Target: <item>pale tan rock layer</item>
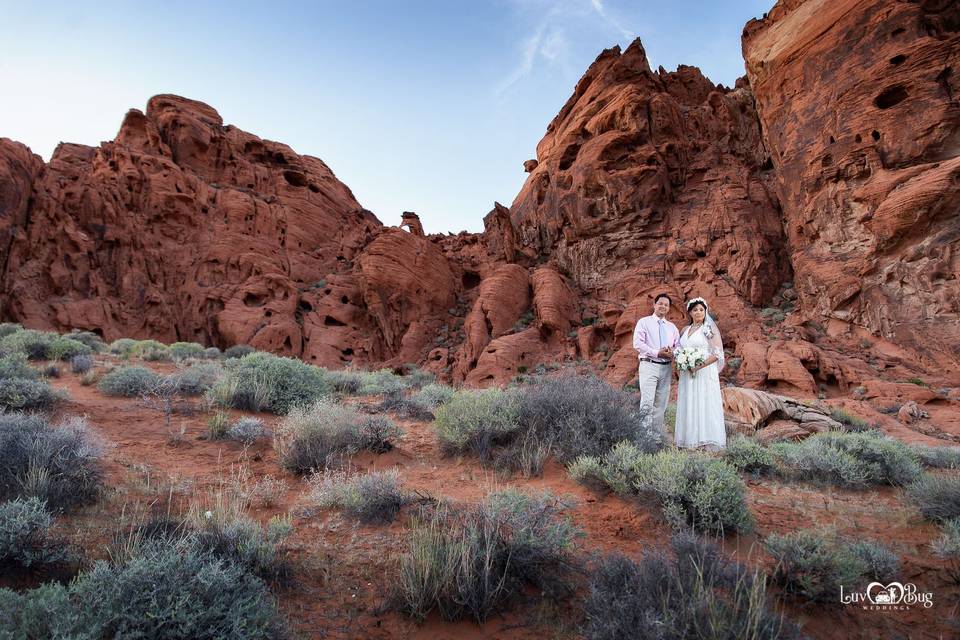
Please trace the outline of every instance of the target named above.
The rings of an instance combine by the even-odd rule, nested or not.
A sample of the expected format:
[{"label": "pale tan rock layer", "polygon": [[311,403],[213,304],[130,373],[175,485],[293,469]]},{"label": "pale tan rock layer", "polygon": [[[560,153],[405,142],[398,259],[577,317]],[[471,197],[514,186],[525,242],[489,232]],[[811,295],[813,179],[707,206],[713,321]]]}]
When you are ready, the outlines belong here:
[{"label": "pale tan rock layer", "polygon": [[[421,364],[448,380],[482,386],[502,383],[543,363],[587,361],[616,384],[635,378],[636,356],[630,343],[633,326],[662,290],[679,302],[697,295],[708,299],[724,335],[730,382],[801,396],[855,389],[874,395],[886,381],[918,376],[956,385],[960,355],[960,217],[959,10],[956,3],[788,0],[744,28],[743,46],[748,75],[731,88],[715,85],[693,67],[651,70],[640,42],[605,51],[592,63],[526,163],[527,180],[509,208],[496,203],[481,234],[425,235],[416,213],[404,212],[399,227],[385,227],[321,161],[224,124],[213,107],[166,94],[127,114],[114,141],[91,147],[63,143],[46,165],[21,144],[0,138],[0,288],[3,318],[39,328],[96,330],[109,340],[123,336],[195,341],[223,347],[242,342],[326,366]],[[678,303],[670,319],[687,324]]]}]

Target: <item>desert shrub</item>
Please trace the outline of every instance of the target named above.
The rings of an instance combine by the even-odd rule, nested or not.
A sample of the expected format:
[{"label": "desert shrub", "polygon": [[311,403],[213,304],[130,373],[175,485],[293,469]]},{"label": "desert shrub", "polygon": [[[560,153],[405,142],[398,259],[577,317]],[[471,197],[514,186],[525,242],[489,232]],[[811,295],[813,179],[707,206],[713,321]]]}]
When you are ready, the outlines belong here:
[{"label": "desert shrub", "polygon": [[12,334],[23,330],[23,328],[20,324],[16,323],[8,323],[0,323],[0,340],[5,337]]},{"label": "desert shrub", "polygon": [[180,394],[195,396],[204,394],[209,388],[213,386],[220,377],[224,375],[224,368],[216,363],[198,363],[171,375],[169,378]]},{"label": "desert shrub", "polygon": [[591,574],[584,606],[585,615],[584,636],[593,640],[617,640],[632,638],[737,640],[744,638],[759,640],[801,638],[798,627],[776,613],[763,576],[723,557],[716,545],[687,534],[675,536],[672,542],[675,555],[673,559],[661,552],[648,553],[638,562],[618,553],[600,558]]},{"label": "desert shrub", "polygon": [[234,345],[226,349],[223,354],[227,359],[238,359],[249,354],[254,353],[256,349],[248,345],[243,344],[239,345]]},{"label": "desert shrub", "polygon": [[49,508],[57,511],[92,502],[98,495],[102,485],[102,471],[100,465],[101,450],[89,433],[89,429],[84,419],[76,418],[52,427],[43,416],[19,413],[0,414],[0,475],[0,501],[26,497],[35,497],[45,502]]},{"label": "desert shrub", "polygon": [[455,390],[451,387],[447,385],[439,383],[430,383],[419,390],[410,400],[432,410],[449,401],[455,395]]},{"label": "desert shrub", "polygon": [[923,465],[927,467],[943,469],[956,469],[960,468],[960,447],[932,447],[921,445],[914,445],[912,448]]},{"label": "desert shrub", "polygon": [[172,640],[238,638],[281,638],[282,630],[275,603],[264,583],[241,565],[221,559],[186,540],[155,539],[140,545],[135,555],[122,563],[99,562],[68,585],[52,584],[18,594],[7,590],[0,591],[0,602],[10,606],[0,608],[0,633],[12,637],[58,638],[162,638]]},{"label": "desert shrub", "polygon": [[249,417],[239,418],[226,429],[226,434],[229,438],[242,441],[247,444],[251,444],[258,439],[270,435],[269,431],[260,419]]},{"label": "desert shrub", "polygon": [[757,474],[763,474],[772,472],[776,465],[774,457],[769,450],[754,440],[741,435],[737,435],[729,440],[723,454],[724,459],[735,468],[740,471]]},{"label": "desert shrub", "polygon": [[26,329],[8,334],[0,340],[0,352],[7,353],[21,353],[31,360],[41,360],[48,359],[48,351],[53,340],[60,337],[58,334]]},{"label": "desert shrub", "polygon": [[363,372],[361,375],[361,383],[358,393],[365,395],[378,395],[401,392],[406,389],[412,387],[412,379],[405,376],[398,375],[389,369],[379,369],[381,370],[370,372]]},{"label": "desert shrub", "polygon": [[576,480],[592,486],[604,485],[620,494],[646,494],[654,496],[660,503],[667,519],[673,526],[681,529],[691,526],[697,530],[721,534],[750,531],[754,523],[745,501],[746,487],[734,468],[722,460],[698,453],[678,451],[662,451],[655,454],[646,454],[630,442],[621,442],[601,457],[582,456],[567,468]]},{"label": "desert shrub", "polygon": [[926,519],[936,521],[944,521],[960,517],[960,477],[953,475],[924,474],[906,488],[906,493]]},{"label": "desert shrub", "polygon": [[941,558],[954,559],[960,559],[960,518],[955,518],[944,521],[943,526],[943,532],[939,538],[933,541],[931,545],[934,554]]},{"label": "desert shrub", "polygon": [[397,471],[372,472],[350,476],[343,472],[334,471],[315,475],[311,478],[312,490],[311,496],[315,504],[323,508],[338,508],[348,515],[365,523],[391,523],[403,507],[415,499],[413,494],[402,489]]},{"label": "desert shrub", "polygon": [[851,414],[843,409],[833,406],[830,410],[830,416],[846,428],[853,431],[862,431],[868,429],[868,423],[860,417]]},{"label": "desert shrub", "polygon": [[519,397],[517,392],[490,389],[480,391],[460,390],[446,403],[436,410],[434,423],[441,449],[446,455],[453,455],[470,453],[478,457],[485,463],[492,462],[495,448],[512,442],[518,430]]},{"label": "desert shrub", "polygon": [[906,485],[920,475],[921,468],[916,454],[905,444],[876,431],[854,432],[831,431],[815,434],[800,442],[785,442],[772,445],[770,449],[776,458],[796,477],[807,480],[817,480],[854,488],[860,488],[877,484]]},{"label": "desert shrub", "polygon": [[172,359],[172,358],[169,348],[164,345],[158,346],[149,346],[141,350],[140,357],[145,361],[151,362],[168,361]]},{"label": "desert shrub", "polygon": [[363,383],[362,374],[361,372],[346,370],[327,372],[327,380],[331,387],[336,393],[348,395],[354,395],[359,393]]},{"label": "desert shrub", "polygon": [[247,500],[252,504],[263,507],[270,507],[278,504],[281,498],[287,490],[287,483],[284,479],[271,476],[264,476],[256,480],[249,482],[244,488],[243,493]]},{"label": "desert shrub", "polygon": [[849,588],[862,582],[877,580],[885,582],[895,578],[900,565],[896,555],[878,543],[863,541],[852,544],[839,541],[835,535],[824,535],[814,530],[799,530],[786,535],[770,534],[764,541],[764,545],[777,563],[772,578],[788,593],[817,601],[833,601],[838,597],[841,585]]},{"label": "desert shrub", "polygon": [[393,412],[402,417],[416,420],[427,421],[434,419],[433,412],[425,406],[415,401],[411,398],[404,397],[401,392],[392,392],[385,395],[380,403],[372,407],[373,413]]},{"label": "desert shrub", "polygon": [[40,410],[49,408],[60,400],[61,396],[45,382],[36,380],[20,379],[0,379],[0,410],[11,410],[15,411],[28,410]]},{"label": "desert shrub", "polygon": [[469,617],[481,622],[507,605],[522,589],[529,587],[548,597],[556,599],[569,596],[572,591],[571,575],[579,568],[574,554],[577,531],[560,513],[569,505],[549,494],[533,496],[513,491],[491,494],[486,503],[462,509],[439,507],[429,516],[415,523],[411,533],[408,552],[402,556],[397,599],[400,609],[420,620],[436,609],[444,619],[455,620]]},{"label": "desert shrub", "polygon": [[70,558],[62,542],[54,540],[49,534],[53,519],[44,502],[34,497],[26,499],[18,499],[0,503],[0,567],[10,564],[28,568],[40,565],[60,563]]},{"label": "desert shrub", "polygon": [[323,399],[306,408],[294,408],[278,426],[273,440],[282,466],[291,472],[301,474],[335,465],[339,458],[364,450],[382,453],[392,448],[394,441],[403,433],[394,423],[382,416],[364,416],[353,409],[339,404],[329,399]]},{"label": "desert shrub", "polygon": [[567,375],[558,378],[546,379],[524,388],[520,394],[518,419],[521,429],[536,435],[536,439],[547,444],[552,453],[560,462],[568,463],[580,455],[598,455],[607,451],[619,442],[629,441],[645,452],[653,452],[659,448],[659,434],[654,434],[635,396],[616,389],[596,377]]},{"label": "desert shrub", "polygon": [[223,355],[218,347],[209,347],[204,349],[200,356],[204,359],[220,359]]},{"label": "desert shrub", "polygon": [[100,375],[97,371],[91,370],[81,375],[79,381],[81,385],[86,386],[91,386],[97,383],[100,379]]},{"label": "desert shrub", "polygon": [[192,342],[175,342],[168,347],[171,357],[175,360],[181,360],[192,357],[195,358],[202,357],[204,350],[203,345]]},{"label": "desert shrub", "polygon": [[86,373],[92,369],[94,365],[94,359],[92,355],[77,355],[70,359],[71,371],[75,374],[82,374]]},{"label": "desert shrub", "polygon": [[45,378],[59,378],[61,374],[60,367],[55,363],[49,363],[43,366],[40,370],[41,376]]},{"label": "desert shrub", "polygon": [[91,347],[77,340],[64,336],[57,336],[50,341],[47,348],[46,357],[50,360],[69,360],[73,357],[79,355],[91,355],[94,351]]},{"label": "desert shrub", "polygon": [[108,349],[111,354],[117,355],[123,357],[130,357],[137,346],[138,341],[128,338],[121,338],[110,343]]},{"label": "desert shrub", "polygon": [[230,427],[229,415],[224,411],[217,411],[207,418],[207,432],[206,436],[208,440],[215,440],[227,437],[228,431]]},{"label": "desert shrub", "polygon": [[0,380],[18,379],[25,380],[35,380],[38,376],[38,372],[28,364],[25,354],[16,352],[0,357]]},{"label": "desert shrub", "polygon": [[228,405],[242,410],[265,411],[277,414],[286,414],[293,408],[308,405],[332,392],[323,370],[296,359],[280,357],[258,352],[230,362],[227,373],[212,390],[220,386],[229,390]]},{"label": "desert shrub", "polygon": [[107,349],[107,345],[103,341],[97,334],[90,331],[83,331],[75,329],[65,336],[70,339],[82,343],[91,349],[93,353],[100,353]]},{"label": "desert shrub", "polygon": [[291,576],[292,569],[285,550],[281,543],[292,531],[292,525],[288,519],[274,516],[265,530],[260,524],[244,516],[221,518],[219,513],[205,512],[211,514],[210,518],[205,517],[192,533],[196,536],[196,544],[202,550],[210,553],[219,558],[239,565],[252,574],[272,583],[286,583]]},{"label": "desert shrub", "polygon": [[138,366],[125,366],[114,369],[103,376],[98,383],[98,390],[110,396],[135,397],[147,393],[159,383],[160,377],[150,369]]}]

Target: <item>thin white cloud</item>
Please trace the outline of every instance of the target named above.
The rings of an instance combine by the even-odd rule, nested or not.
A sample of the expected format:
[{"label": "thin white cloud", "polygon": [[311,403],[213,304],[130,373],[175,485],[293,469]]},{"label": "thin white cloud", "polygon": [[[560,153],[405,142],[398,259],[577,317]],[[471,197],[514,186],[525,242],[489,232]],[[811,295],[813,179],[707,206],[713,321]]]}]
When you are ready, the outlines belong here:
[{"label": "thin white cloud", "polygon": [[625,38],[631,41],[635,38],[636,34],[622,26],[619,21],[618,21],[608,14],[602,0],[591,0],[591,5],[598,15],[608,24],[615,29]]}]

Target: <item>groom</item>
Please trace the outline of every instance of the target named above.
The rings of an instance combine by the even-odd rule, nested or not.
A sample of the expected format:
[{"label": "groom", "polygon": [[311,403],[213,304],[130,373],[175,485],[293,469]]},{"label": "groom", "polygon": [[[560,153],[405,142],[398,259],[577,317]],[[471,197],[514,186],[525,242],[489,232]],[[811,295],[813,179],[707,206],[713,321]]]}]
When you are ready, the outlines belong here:
[{"label": "groom", "polygon": [[663,292],[655,297],[652,315],[641,318],[636,324],[633,336],[633,346],[637,350],[639,359],[639,387],[641,394],[641,404],[652,416],[652,426],[659,430],[664,444],[670,444],[671,439],[664,422],[664,415],[669,396],[673,373],[671,365],[673,356],[672,352],[679,339],[679,332],[676,326],[665,318],[671,306],[670,297]]}]

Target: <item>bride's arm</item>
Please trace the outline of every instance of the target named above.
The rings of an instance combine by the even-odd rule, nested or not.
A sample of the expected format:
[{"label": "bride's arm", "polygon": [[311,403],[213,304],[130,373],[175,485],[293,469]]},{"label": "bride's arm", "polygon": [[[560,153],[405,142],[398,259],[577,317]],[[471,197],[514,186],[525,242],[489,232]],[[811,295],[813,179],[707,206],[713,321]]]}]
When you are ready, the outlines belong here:
[{"label": "bride's arm", "polygon": [[725,362],[721,334],[715,323],[711,323],[709,333],[709,335],[706,335],[708,343],[708,357],[697,369],[703,368],[718,362],[718,371],[723,369]]}]

